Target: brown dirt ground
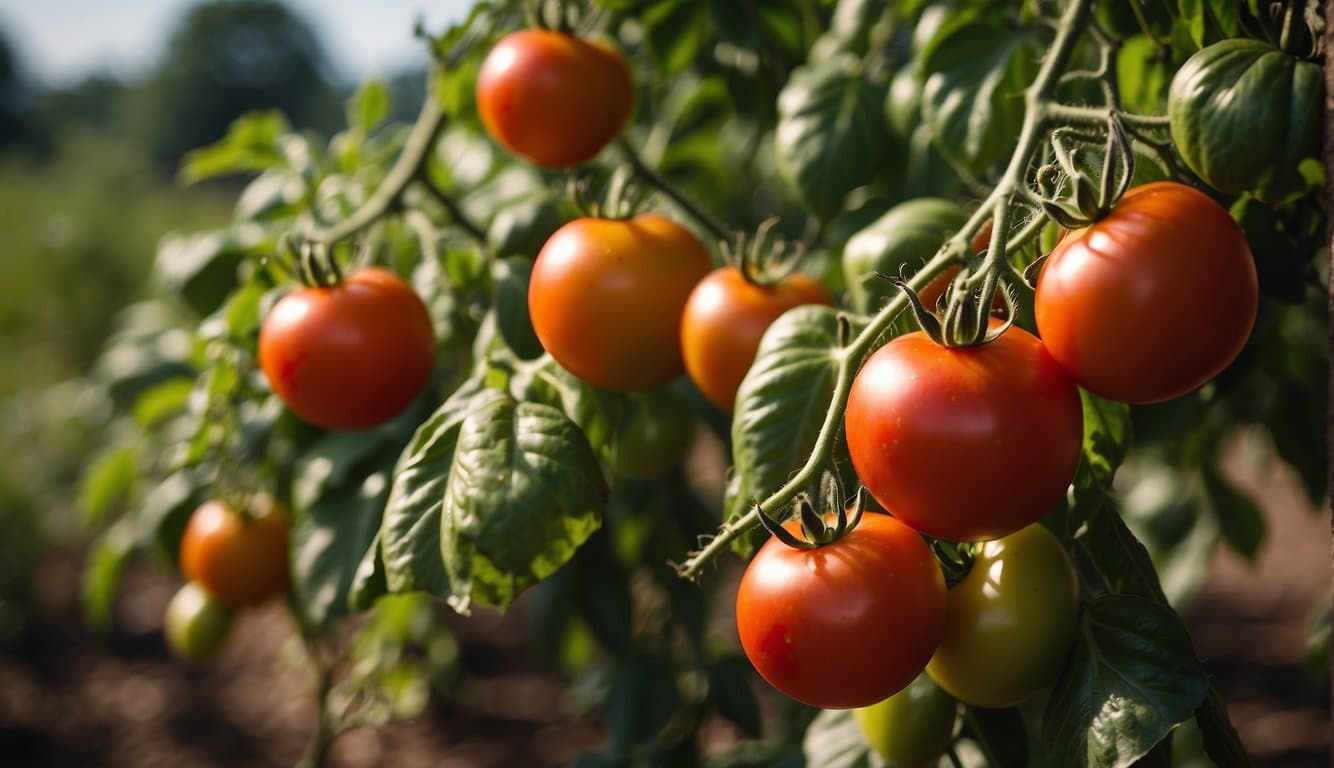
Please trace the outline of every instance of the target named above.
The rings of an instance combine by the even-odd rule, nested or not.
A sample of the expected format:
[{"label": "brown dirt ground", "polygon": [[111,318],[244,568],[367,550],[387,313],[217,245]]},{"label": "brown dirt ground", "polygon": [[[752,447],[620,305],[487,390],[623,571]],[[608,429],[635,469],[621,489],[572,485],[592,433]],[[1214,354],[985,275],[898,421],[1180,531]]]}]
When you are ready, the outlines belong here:
[{"label": "brown dirt ground", "polygon": [[[275,767],[295,764],[307,739],[313,715],[306,675],[282,660],[292,626],[277,605],[245,615],[220,660],[194,667],[172,660],[163,644],[159,617],[176,584],[150,568],[132,568],[123,589],[115,633],[100,641],[82,631],[77,606],[79,554],[51,553],[39,574],[39,612],[23,644],[0,653],[0,766]],[[1330,597],[1330,521],[1328,511],[1312,510],[1285,469],[1234,462],[1228,473],[1261,497],[1270,528],[1268,541],[1254,564],[1220,551],[1187,619],[1195,644],[1257,766],[1330,766],[1330,682],[1312,683],[1302,669],[1307,623],[1313,605]],[[436,700],[423,716],[379,730],[356,730],[336,742],[329,764],[347,768],[367,766],[462,768],[541,767],[559,765],[602,742],[604,735],[596,717],[570,712],[561,675],[526,649],[527,630],[521,614],[482,614],[455,623],[467,675],[450,700]]]}]

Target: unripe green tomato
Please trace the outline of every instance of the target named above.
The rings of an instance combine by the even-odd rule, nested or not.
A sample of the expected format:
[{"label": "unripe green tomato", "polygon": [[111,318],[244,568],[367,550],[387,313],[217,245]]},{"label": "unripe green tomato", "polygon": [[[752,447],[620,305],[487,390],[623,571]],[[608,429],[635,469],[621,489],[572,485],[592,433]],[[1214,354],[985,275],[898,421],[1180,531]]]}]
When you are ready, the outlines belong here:
[{"label": "unripe green tomato", "polygon": [[1013,706],[1054,683],[1063,668],[1077,627],[1079,594],[1076,570],[1056,536],[1040,524],[1033,524],[1003,538],[983,543],[968,574],[947,593],[945,633],[926,669],[933,680],[954,697],[973,706],[999,708]]},{"label": "unripe green tomato", "polygon": [[188,661],[199,662],[215,656],[226,642],[233,624],[235,614],[215,599],[198,583],[192,581],[184,584],[173,597],[167,606],[164,619],[164,632],[168,647],[178,656]]},{"label": "unripe green tomato", "polygon": [[918,198],[897,205],[849,239],[843,253],[844,276],[853,309],[863,313],[877,311],[885,300],[899,291],[893,285],[875,275],[876,271],[892,275],[898,274],[901,268],[910,274],[935,255],[946,239],[968,222],[968,215],[960,206],[947,200],[934,198]]},{"label": "unripe green tomato", "polygon": [[923,672],[906,688],[882,702],[852,711],[869,745],[894,768],[926,768],[934,765],[950,744],[954,732],[958,703]]},{"label": "unripe green tomato", "polygon": [[695,432],[695,415],[684,395],[671,386],[645,393],[630,395],[628,408],[622,420],[615,449],[614,471],[617,476],[638,479],[649,479],[663,475],[681,463],[692,442]]},{"label": "unripe green tomato", "polygon": [[1323,106],[1323,72],[1317,64],[1297,59],[1264,42],[1247,39],[1230,39],[1206,47],[1192,55],[1173,77],[1168,96],[1168,111],[1172,139],[1188,167],[1214,188],[1233,195],[1248,192],[1263,202],[1279,202],[1304,190],[1307,184],[1299,171],[1299,162],[1320,152],[1320,119]]}]

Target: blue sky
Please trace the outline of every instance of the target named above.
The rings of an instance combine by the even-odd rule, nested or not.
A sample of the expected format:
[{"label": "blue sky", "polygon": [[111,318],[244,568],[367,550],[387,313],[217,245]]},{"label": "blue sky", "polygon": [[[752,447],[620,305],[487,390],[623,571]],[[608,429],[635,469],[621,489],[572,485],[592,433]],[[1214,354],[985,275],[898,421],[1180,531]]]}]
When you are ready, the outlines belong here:
[{"label": "blue sky", "polygon": [[[159,56],[174,24],[185,10],[200,0],[0,0],[0,27],[16,47],[27,74],[45,86],[65,85],[95,71],[107,71],[130,78],[150,68]],[[316,28],[337,68],[333,74],[350,81],[372,74],[385,74],[426,60],[421,46],[411,35],[415,19],[423,18],[430,29],[440,29],[450,21],[462,18],[473,0],[287,0],[289,4]]]}]

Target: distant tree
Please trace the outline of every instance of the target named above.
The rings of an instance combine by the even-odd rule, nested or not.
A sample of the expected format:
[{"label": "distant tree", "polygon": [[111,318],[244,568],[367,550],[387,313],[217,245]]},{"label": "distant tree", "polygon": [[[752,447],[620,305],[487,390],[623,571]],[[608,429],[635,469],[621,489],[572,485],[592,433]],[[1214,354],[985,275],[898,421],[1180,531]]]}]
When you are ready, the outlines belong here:
[{"label": "distant tree", "polygon": [[0,148],[7,147],[20,138],[24,131],[24,113],[27,88],[15,50],[5,32],[0,29]]},{"label": "distant tree", "polygon": [[271,0],[220,0],[193,7],[174,30],[159,71],[146,83],[135,116],[139,131],[149,138],[154,159],[173,167],[187,150],[218,140],[237,116],[254,109],[276,108],[284,112],[296,127],[327,128],[338,115],[338,97],[326,79],[327,64],[322,45],[310,25],[282,3]]}]

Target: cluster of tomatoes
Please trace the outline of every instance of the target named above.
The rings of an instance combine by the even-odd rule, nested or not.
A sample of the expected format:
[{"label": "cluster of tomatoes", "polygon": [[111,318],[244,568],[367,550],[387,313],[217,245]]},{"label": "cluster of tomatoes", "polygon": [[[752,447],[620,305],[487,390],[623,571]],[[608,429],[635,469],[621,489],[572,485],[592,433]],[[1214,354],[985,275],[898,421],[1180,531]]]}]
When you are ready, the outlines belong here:
[{"label": "cluster of tomatoes", "polygon": [[[936,710],[953,730],[954,705],[904,707],[895,696],[953,697],[979,707],[1010,707],[1055,681],[1074,635],[1080,594],[1075,570],[1059,539],[1037,521],[1064,497],[1080,460],[1083,428],[1080,389],[1123,402],[1151,403],[1183,395],[1210,380],[1238,355],[1254,323],[1259,297],[1252,257],[1240,229],[1216,202],[1181,183],[1158,182],[1130,190],[1104,219],[1066,236],[1042,266],[1033,302],[1038,336],[1013,325],[986,343],[952,348],[918,332],[897,337],[869,356],[851,387],[843,426],[855,473],[887,514],[871,513],[833,542],[801,550],[772,538],[752,559],[740,585],[735,612],[742,645],[758,672],[779,690],[805,703],[825,708],[860,708],[863,723]],[[659,214],[621,220],[589,217],[570,221],[551,236],[534,261],[527,300],[535,334],[553,359],[584,382],[610,391],[662,393],[683,371],[710,401],[728,413],[765,329],[786,310],[802,304],[834,304],[826,288],[801,275],[762,285],[734,266],[713,269],[709,252],[687,228]],[[260,337],[260,363],[275,392],[302,418],[329,429],[361,429],[389,419],[419,395],[430,374],[434,349],[429,317],[412,289],[385,270],[370,269],[335,285],[289,293],[268,316]],[[527,30],[507,36],[487,56],[478,79],[478,108],[483,125],[498,143],[541,167],[560,168],[587,162],[620,134],[633,109],[633,86],[625,60],[612,49],[551,30]],[[924,536],[973,544],[971,570],[950,590]],[[204,567],[183,552],[185,573],[229,607],[251,600],[216,590]]]},{"label": "cluster of tomatoes", "polygon": [[288,557],[288,523],[280,509],[267,497],[259,496],[251,499],[243,512],[227,501],[210,500],[195,510],[187,523],[179,548],[179,567],[187,582],[169,602],[165,617],[165,634],[169,647],[181,657],[193,661],[202,661],[217,654],[230,636],[236,612],[263,604],[284,592],[289,580]]},{"label": "cluster of tomatoes", "polygon": [[[1189,393],[1217,375],[1240,353],[1256,320],[1258,289],[1253,259],[1241,229],[1221,206],[1199,191],[1175,182],[1158,182],[1131,189],[1105,218],[1067,235],[1041,266],[1034,301],[1038,336],[1012,326],[987,344],[947,347],[919,332],[897,337],[868,357],[851,387],[843,424],[857,477],[891,515],[869,514],[849,534],[825,546],[800,550],[770,539],[747,567],[737,597],[737,621],[743,647],[761,675],[782,692],[811,705],[829,708],[871,707],[857,716],[881,752],[895,750],[885,722],[905,716],[902,697],[922,697],[931,684],[923,680],[895,697],[922,672],[956,699],[981,707],[1011,707],[1052,683],[1063,666],[1076,626],[1079,590],[1075,569],[1057,537],[1037,521],[1064,497],[1081,457],[1082,413],[1079,389],[1127,403],[1153,403]],[[937,561],[920,534],[954,542],[977,542],[970,571],[948,592]],[[953,724],[954,708],[940,706],[941,719]]]}]

